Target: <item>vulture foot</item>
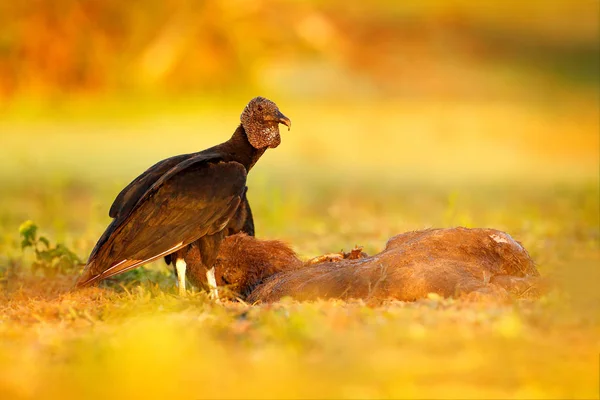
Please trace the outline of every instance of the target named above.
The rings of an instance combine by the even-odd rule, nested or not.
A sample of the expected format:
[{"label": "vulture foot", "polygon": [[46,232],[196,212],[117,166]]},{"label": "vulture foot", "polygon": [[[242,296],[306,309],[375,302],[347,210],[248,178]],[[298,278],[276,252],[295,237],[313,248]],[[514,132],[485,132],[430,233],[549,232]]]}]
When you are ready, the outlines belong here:
[{"label": "vulture foot", "polygon": [[180,296],[186,296],[186,288],[185,284],[186,274],[186,263],[183,258],[177,258],[175,265],[176,270],[178,291]]},{"label": "vulture foot", "polygon": [[217,285],[215,274],[215,268],[213,265],[213,267],[209,269],[206,273],[207,280],[209,288],[209,294],[210,298],[214,300],[215,302],[220,303]]}]

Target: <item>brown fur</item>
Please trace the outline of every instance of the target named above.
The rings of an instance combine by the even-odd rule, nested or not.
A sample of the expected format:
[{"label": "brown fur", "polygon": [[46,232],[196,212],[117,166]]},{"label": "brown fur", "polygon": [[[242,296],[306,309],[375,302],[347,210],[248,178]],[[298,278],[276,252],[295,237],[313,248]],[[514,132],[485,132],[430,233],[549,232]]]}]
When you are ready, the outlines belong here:
[{"label": "brown fur", "polygon": [[354,298],[376,301],[391,298],[406,301],[412,301],[432,293],[447,297],[458,297],[466,295],[472,298],[482,295],[504,298],[510,294],[533,296],[539,294],[539,274],[527,251],[506,233],[492,229],[451,228],[447,229],[433,229],[404,233],[390,239],[383,251],[373,256],[355,259],[345,259],[300,266],[300,262],[292,251],[280,242],[270,241],[260,241],[250,237],[235,235],[224,240],[216,270],[217,278],[237,286],[243,295],[249,292],[246,299],[251,302],[272,302],[288,295],[298,300],[308,300],[334,298],[347,299]]},{"label": "brown fur", "polygon": [[[249,295],[252,290],[264,280],[282,271],[298,269],[302,266],[302,262],[298,259],[294,251],[281,241],[273,240],[259,240],[241,233],[224,238],[221,244],[215,266],[215,275],[218,286],[226,285],[235,293],[243,297]],[[199,249],[194,243],[185,257],[188,267],[185,274],[191,283],[198,287],[207,287],[206,272]]]},{"label": "brown fur", "polygon": [[273,240],[260,241],[242,234],[232,236],[223,243],[216,265],[217,284],[231,285],[240,294],[245,297],[249,295],[254,288],[268,278],[283,271],[298,270],[303,264],[297,257],[294,251],[281,241]]}]

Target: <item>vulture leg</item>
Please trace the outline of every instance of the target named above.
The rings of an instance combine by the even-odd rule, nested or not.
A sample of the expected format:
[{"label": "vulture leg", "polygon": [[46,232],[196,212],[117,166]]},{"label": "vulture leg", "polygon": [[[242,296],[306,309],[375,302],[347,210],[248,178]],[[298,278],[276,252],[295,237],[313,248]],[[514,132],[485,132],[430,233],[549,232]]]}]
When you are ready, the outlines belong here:
[{"label": "vulture leg", "polygon": [[209,288],[210,294],[210,298],[216,301],[216,302],[220,302],[218,294],[217,281],[216,283],[215,272],[215,268],[213,265],[206,273],[207,280]]},{"label": "vulture leg", "polygon": [[185,296],[186,292],[185,282],[186,276],[186,263],[184,259],[178,257],[175,263],[175,267],[177,278],[179,294],[181,296]]},{"label": "vulture leg", "polygon": [[217,258],[221,242],[225,235],[225,231],[221,231],[212,235],[208,235],[201,238],[196,242],[202,256],[202,263],[205,269],[210,296],[213,300],[219,300],[214,266]]}]

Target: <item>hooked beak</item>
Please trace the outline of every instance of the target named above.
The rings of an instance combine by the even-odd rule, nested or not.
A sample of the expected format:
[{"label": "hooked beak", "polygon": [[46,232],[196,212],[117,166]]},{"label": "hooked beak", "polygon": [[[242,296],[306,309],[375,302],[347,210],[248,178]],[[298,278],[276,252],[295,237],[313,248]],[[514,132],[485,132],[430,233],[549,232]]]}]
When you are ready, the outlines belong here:
[{"label": "hooked beak", "polygon": [[284,115],[278,110],[277,111],[274,116],[270,116],[265,118],[265,120],[269,120],[274,121],[278,123],[286,125],[288,128],[288,132],[291,128],[291,122],[289,118],[288,118]]}]

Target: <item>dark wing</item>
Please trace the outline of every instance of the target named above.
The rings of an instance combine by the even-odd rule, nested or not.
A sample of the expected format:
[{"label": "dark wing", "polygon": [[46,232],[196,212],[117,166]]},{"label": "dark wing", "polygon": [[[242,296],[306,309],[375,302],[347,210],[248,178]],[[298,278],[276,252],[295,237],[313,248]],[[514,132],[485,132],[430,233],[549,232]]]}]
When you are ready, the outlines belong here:
[{"label": "dark wing", "polygon": [[236,213],[229,223],[227,227],[227,235],[231,235],[236,234],[241,232],[245,233],[250,236],[254,236],[254,222],[249,203],[246,196],[247,194],[247,187],[242,197],[240,205]]},{"label": "dark wing", "polygon": [[147,191],[161,178],[168,173],[174,168],[179,166],[183,162],[191,159],[199,161],[203,159],[215,162],[220,161],[220,157],[210,149],[199,153],[184,154],[168,158],[157,163],[148,169],[129,184],[118,194],[109,211],[109,216],[114,218],[98,241],[91,253],[90,260],[94,257],[95,253],[99,250],[113,233],[122,223]]},{"label": "dark wing", "polygon": [[[246,212],[244,223],[241,229],[241,232],[245,233],[249,236],[255,236],[255,229],[253,217],[250,205],[247,199],[247,187],[244,194],[243,203],[239,207],[243,206]],[[234,232],[237,233],[239,232]]]},{"label": "dark wing", "polygon": [[250,206],[247,200],[246,201],[244,205],[246,212],[247,212],[245,221],[243,226],[240,232],[241,232],[245,233],[249,236],[255,237],[255,229],[252,212],[251,211]]},{"label": "dark wing", "polygon": [[120,216],[127,216],[143,195],[153,184],[171,169],[183,161],[195,155],[193,153],[175,156],[161,161],[149,168],[128,185],[118,194],[109,211],[109,216],[113,218]]},{"label": "dark wing", "polygon": [[192,153],[175,156],[161,161],[148,169],[135,179],[120,192],[115,199],[109,211],[109,216],[114,218],[96,244],[90,255],[90,260],[103,245],[129,214],[143,195],[149,189],[166,173],[183,161],[196,155]]},{"label": "dark wing", "polygon": [[162,257],[188,245],[202,236],[214,234],[224,229],[238,208],[244,191],[247,171],[242,165],[236,162],[209,163],[202,157],[193,157],[181,163],[162,176],[140,199],[126,218],[118,218],[110,225],[94,250],[76,286],[84,286],[91,283],[117,274]]},{"label": "dark wing", "polygon": [[[227,236],[236,234],[241,232],[245,233],[249,236],[254,236],[255,234],[254,222],[249,203],[246,196],[247,194],[247,187],[246,187],[239,206],[236,212],[229,222],[225,230],[225,235]],[[172,253],[165,256],[164,259],[166,264],[170,265],[175,255],[176,254]]]}]

